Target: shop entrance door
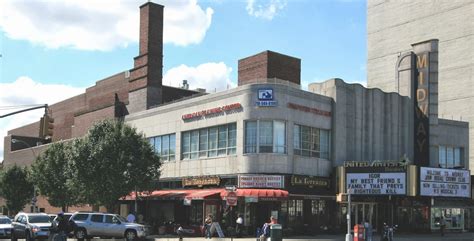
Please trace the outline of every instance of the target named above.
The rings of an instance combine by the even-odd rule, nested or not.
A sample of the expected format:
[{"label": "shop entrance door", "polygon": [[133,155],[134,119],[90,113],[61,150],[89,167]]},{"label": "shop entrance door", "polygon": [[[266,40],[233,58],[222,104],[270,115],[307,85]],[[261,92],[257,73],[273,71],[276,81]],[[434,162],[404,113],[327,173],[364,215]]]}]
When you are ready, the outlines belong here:
[{"label": "shop entrance door", "polygon": [[352,203],[351,206],[351,219],[352,225],[365,223],[365,221],[368,221],[372,226],[374,231],[376,230],[377,210],[377,204],[375,203]]}]

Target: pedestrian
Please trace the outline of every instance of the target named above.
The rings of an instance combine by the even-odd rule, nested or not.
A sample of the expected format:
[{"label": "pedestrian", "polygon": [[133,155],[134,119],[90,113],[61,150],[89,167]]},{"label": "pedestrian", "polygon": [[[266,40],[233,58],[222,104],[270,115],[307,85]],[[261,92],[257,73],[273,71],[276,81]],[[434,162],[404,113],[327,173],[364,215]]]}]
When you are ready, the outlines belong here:
[{"label": "pedestrian", "polygon": [[367,219],[364,224],[365,236],[365,240],[368,241],[372,241],[372,226]]},{"label": "pedestrian", "polygon": [[212,215],[208,215],[206,219],[205,220],[204,228],[205,232],[205,238],[211,239],[212,235],[211,232],[211,228],[213,220],[212,219]]},{"label": "pedestrian", "polygon": [[134,223],[135,221],[135,216],[131,211],[127,217],[127,221],[130,223]]},{"label": "pedestrian", "polygon": [[66,236],[69,231],[69,223],[64,216],[64,214],[63,212],[59,212],[57,218],[57,232],[58,230],[57,238],[56,238],[52,240],[59,241],[64,241],[66,240]]},{"label": "pedestrian", "polygon": [[277,219],[275,217],[271,216],[270,218],[270,222],[268,223],[264,223],[261,230],[260,241],[266,241],[267,238],[270,237],[270,226],[274,224],[277,224]]},{"label": "pedestrian", "polygon": [[446,222],[443,216],[441,216],[440,222],[440,226],[441,236],[444,236],[445,226],[446,228]]},{"label": "pedestrian", "polygon": [[235,227],[236,233],[236,235],[239,239],[242,235],[243,222],[243,218],[242,214],[238,214],[238,217],[236,221],[236,229]]}]

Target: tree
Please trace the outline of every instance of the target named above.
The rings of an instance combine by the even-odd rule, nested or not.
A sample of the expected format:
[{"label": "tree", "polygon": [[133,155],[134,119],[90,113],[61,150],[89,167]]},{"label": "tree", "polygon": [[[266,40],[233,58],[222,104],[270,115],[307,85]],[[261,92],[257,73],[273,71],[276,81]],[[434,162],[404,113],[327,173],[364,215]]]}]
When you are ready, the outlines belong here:
[{"label": "tree", "polygon": [[32,183],[29,178],[29,172],[27,168],[22,168],[15,165],[9,168],[4,169],[2,175],[0,175],[0,192],[6,201],[6,205],[9,210],[14,213],[21,211],[34,195],[34,188]]},{"label": "tree", "polygon": [[94,125],[84,139],[74,143],[73,148],[71,169],[72,173],[71,184],[81,197],[84,202],[94,205],[103,205],[109,208],[113,207],[120,199],[135,190],[142,191],[152,190],[159,177],[160,173],[159,169],[161,165],[159,158],[154,152],[148,140],[141,134],[137,133],[136,129],[131,127],[120,121],[112,120],[105,120]]},{"label": "tree", "polygon": [[41,194],[47,197],[48,201],[52,206],[61,207],[63,211],[67,211],[67,207],[77,204],[79,200],[70,186],[68,181],[71,177],[71,172],[69,165],[71,158],[71,144],[62,142],[57,142],[50,145],[46,151],[41,155],[38,158],[32,165],[31,176],[33,181],[39,189]]}]

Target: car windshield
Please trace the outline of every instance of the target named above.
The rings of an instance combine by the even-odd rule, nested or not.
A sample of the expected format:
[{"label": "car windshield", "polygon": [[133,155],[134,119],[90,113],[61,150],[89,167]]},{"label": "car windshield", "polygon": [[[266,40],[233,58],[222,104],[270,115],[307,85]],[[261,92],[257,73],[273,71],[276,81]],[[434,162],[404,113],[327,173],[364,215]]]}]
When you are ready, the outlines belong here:
[{"label": "car windshield", "polygon": [[50,221],[50,217],[46,215],[42,216],[44,215],[36,215],[38,216],[34,215],[36,216],[29,216],[29,223],[49,223]]},{"label": "car windshield", "polygon": [[124,223],[128,222],[124,217],[117,215],[116,216],[120,222],[126,222]]},{"label": "car windshield", "polygon": [[12,221],[8,218],[0,218],[0,224],[10,224],[11,222]]}]

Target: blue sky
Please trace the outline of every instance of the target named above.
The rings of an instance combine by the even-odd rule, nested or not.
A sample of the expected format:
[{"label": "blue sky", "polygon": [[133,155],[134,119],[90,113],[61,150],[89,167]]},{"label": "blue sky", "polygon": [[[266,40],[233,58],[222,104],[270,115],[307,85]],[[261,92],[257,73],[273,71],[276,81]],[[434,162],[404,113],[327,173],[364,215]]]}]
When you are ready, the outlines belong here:
[{"label": "blue sky", "polygon": [[[301,76],[303,88],[312,82],[319,82],[336,76],[350,82],[366,83],[366,2],[357,0],[248,0],[244,1],[216,0],[199,1],[191,0],[153,1],[165,5],[164,84],[176,86],[184,79],[190,80],[191,88],[203,87],[209,90],[220,90],[237,83],[237,60],[267,50],[271,50],[302,59]],[[46,103],[50,104],[79,93],[99,80],[133,67],[133,59],[138,53],[138,7],[146,1],[81,1],[77,0],[67,1],[7,0],[0,3],[0,45],[0,106]],[[40,119],[41,111],[0,120],[0,134],[6,135],[6,130]],[[1,115],[9,110],[0,109]]]}]

